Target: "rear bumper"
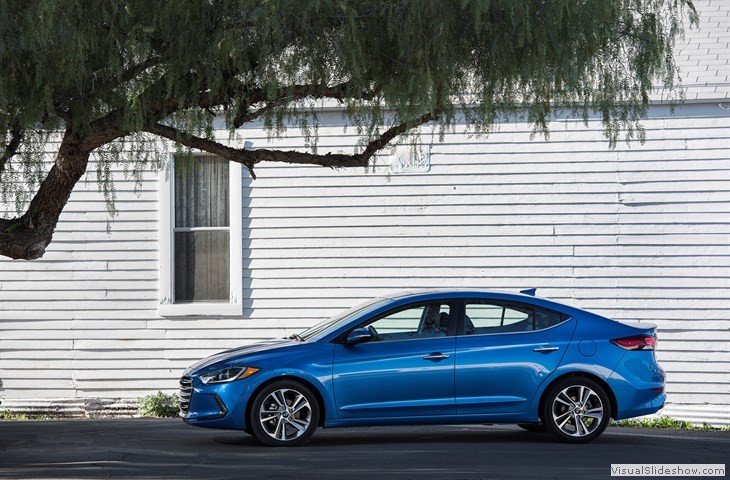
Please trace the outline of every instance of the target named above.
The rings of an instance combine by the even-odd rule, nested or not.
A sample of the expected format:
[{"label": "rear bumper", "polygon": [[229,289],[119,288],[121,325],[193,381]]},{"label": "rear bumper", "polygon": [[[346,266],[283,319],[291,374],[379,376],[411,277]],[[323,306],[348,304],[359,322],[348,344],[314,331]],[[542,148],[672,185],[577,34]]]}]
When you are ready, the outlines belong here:
[{"label": "rear bumper", "polygon": [[658,365],[652,351],[633,351],[626,354],[618,367],[611,375],[608,382],[616,398],[616,420],[655,413],[663,407],[666,401],[666,394],[665,390],[666,378],[664,370]]},{"label": "rear bumper", "polygon": [[641,397],[642,395],[645,399],[636,399],[637,401],[627,406],[627,408],[618,408],[617,411],[616,420],[652,414],[663,408],[666,401],[666,394],[663,392],[659,394],[645,392],[636,396]]}]

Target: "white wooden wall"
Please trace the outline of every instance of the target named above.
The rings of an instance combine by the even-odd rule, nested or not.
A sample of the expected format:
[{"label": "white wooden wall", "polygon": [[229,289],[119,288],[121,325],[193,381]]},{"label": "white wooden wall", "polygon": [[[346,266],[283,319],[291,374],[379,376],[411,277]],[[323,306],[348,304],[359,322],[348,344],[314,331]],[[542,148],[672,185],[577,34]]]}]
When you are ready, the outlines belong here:
[{"label": "white wooden wall", "polygon": [[[505,124],[485,142],[456,133],[433,145],[429,173],[390,174],[382,157],[374,172],[328,170],[323,168],[263,165],[258,168],[259,181],[244,180],[244,318],[159,318],[158,195],[153,174],[136,196],[131,182],[118,182],[120,214],[108,234],[104,203],[93,181],[80,185],[73,195],[47,255],[39,262],[1,261],[0,375],[6,406],[37,399],[135,398],[160,389],[174,392],[178,375],[189,363],[212,352],[263,338],[286,335],[369,297],[395,290],[429,287],[539,288],[539,294],[615,318],[650,320],[660,325],[658,358],[669,374],[667,413],[677,417],[718,422],[730,422],[730,278],[730,120],[717,105],[684,106],[671,117],[665,108],[656,108],[646,125],[648,142],[609,150],[598,128],[574,122],[554,124],[551,141],[529,140],[530,131],[521,124]],[[322,127],[321,149],[348,150],[352,144],[339,127]],[[244,135],[257,146],[268,145],[261,130],[246,130]],[[297,147],[303,140],[295,136],[272,144],[278,147]]]},{"label": "white wooden wall", "polygon": [[[672,115],[666,107],[655,107],[645,124],[648,142],[609,149],[597,123],[554,122],[550,141],[530,140],[530,129],[518,123],[503,124],[488,140],[471,138],[458,131],[433,142],[429,173],[391,174],[384,156],[372,172],[275,165],[259,165],[256,182],[243,175],[244,314],[243,318],[159,317],[159,203],[157,178],[149,173],[140,192],[119,173],[117,206],[120,213],[108,232],[104,201],[92,177],[75,189],[44,259],[32,262],[0,260],[0,396],[4,408],[51,407],[77,415],[102,398],[109,409],[158,390],[174,392],[182,369],[203,356],[233,346],[297,331],[364,299],[389,291],[428,287],[479,287],[515,290],[536,286],[539,294],[614,318],[647,320],[659,324],[658,358],[668,374],[668,416],[702,422],[730,424],[730,127],[727,68],[714,77],[701,88],[702,76],[693,77],[695,103],[688,103]],[[343,133],[338,113],[324,114],[319,151],[352,151],[353,130]],[[240,133],[256,147],[301,147],[304,141],[293,128],[289,138],[268,143],[261,129],[253,125]],[[721,20],[706,28],[729,29],[730,7],[720,4]],[[706,61],[727,65],[728,50]],[[706,2],[697,6],[716,12],[716,3]],[[700,54],[688,47],[685,62]],[[696,34],[700,47],[710,37]]]},{"label": "white wooden wall", "polygon": [[[669,373],[669,414],[698,421],[730,422],[730,128],[730,121],[718,106],[686,106],[672,118],[665,109],[654,109],[655,120],[646,122],[648,140],[643,146],[622,144],[610,151],[597,129],[573,122],[554,126],[550,142],[529,141],[530,132],[522,125],[505,125],[486,142],[477,142],[460,134],[448,135],[444,144],[433,144],[431,172],[425,174],[389,175],[384,166],[369,174],[276,166],[258,169],[259,180],[243,194],[251,206],[244,224],[245,262],[244,296],[254,318],[309,323],[376,294],[397,290],[434,287],[477,287],[516,290],[536,286],[539,294],[621,320],[648,320],[660,325],[658,358]],[[321,141],[335,150],[345,147],[337,135]],[[276,146],[294,146],[291,140]]]}]

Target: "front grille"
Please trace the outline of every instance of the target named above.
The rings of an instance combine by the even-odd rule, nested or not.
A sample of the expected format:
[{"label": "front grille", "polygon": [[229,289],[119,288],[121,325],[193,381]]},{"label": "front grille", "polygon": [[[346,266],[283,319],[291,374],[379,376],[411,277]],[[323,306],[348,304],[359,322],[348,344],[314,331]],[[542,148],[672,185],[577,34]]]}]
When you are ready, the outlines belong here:
[{"label": "front grille", "polygon": [[183,376],[180,380],[180,411],[183,416],[188,413],[190,407],[190,403],[193,392],[193,385],[192,378],[187,376]]}]

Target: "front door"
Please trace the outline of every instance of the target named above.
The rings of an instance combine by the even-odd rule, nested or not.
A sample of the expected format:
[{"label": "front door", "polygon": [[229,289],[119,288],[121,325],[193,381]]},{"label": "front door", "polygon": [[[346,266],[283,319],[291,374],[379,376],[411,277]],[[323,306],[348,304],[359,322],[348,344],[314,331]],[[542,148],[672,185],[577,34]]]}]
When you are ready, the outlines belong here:
[{"label": "front door", "polygon": [[446,415],[456,413],[454,398],[454,368],[455,338],[449,324],[453,309],[446,303],[432,303],[413,305],[371,320],[359,326],[369,328],[373,337],[369,342],[352,345],[344,343],[336,346],[334,355],[333,378],[338,418],[371,418]]}]

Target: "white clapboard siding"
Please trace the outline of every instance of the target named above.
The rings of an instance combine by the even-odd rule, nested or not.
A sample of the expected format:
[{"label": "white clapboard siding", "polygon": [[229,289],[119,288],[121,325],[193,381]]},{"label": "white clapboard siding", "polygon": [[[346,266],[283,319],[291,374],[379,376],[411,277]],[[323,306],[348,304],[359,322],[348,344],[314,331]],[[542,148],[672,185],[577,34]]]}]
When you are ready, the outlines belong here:
[{"label": "white clapboard siding", "polygon": [[[0,260],[0,406],[24,412],[47,411],[62,415],[131,414],[136,398],[158,391],[175,392],[180,373],[194,361],[223,349],[290,334],[373,296],[400,290],[443,287],[517,290],[537,286],[538,294],[620,320],[641,320],[659,325],[658,358],[668,375],[666,415],[720,425],[730,423],[730,85],[727,78],[730,53],[730,3],[696,0],[701,17],[701,30],[688,32],[686,43],[678,45],[678,60],[689,102],[673,111],[657,104],[643,123],[648,140],[642,145],[621,143],[609,150],[599,123],[560,119],[553,122],[550,140],[531,139],[531,127],[522,123],[501,123],[487,139],[469,136],[458,125],[439,142],[436,134],[425,129],[421,141],[431,146],[430,171],[400,175],[390,171],[390,153],[383,152],[370,169],[331,170],[313,166],[257,165],[258,180],[243,177],[243,317],[160,317],[160,252],[160,192],[156,173],[147,172],[141,185],[125,175],[123,166],[113,167],[119,216],[110,221],[102,194],[97,189],[93,164],[73,193],[44,259],[32,262]],[[340,111],[322,112],[318,151],[353,152],[357,140],[352,128],[344,131]],[[283,138],[272,138],[254,123],[238,133],[257,148],[303,149],[304,139],[295,127]],[[0,211],[12,216],[14,207],[0,204]],[[58,143],[47,146],[51,157]]]},{"label": "white clapboard siding", "polygon": [[[651,321],[659,324],[659,356],[668,372],[669,403],[665,413],[699,421],[726,423],[730,420],[730,323],[730,162],[728,158],[730,121],[720,108],[683,106],[684,116],[656,112],[657,119],[645,122],[649,139],[643,146],[619,144],[615,150],[606,150],[598,130],[587,133],[571,123],[576,132],[553,134],[550,143],[528,141],[529,132],[501,129],[486,143],[467,143],[456,134],[447,134],[445,143],[433,145],[429,174],[389,175],[384,162],[372,173],[320,171],[314,168],[271,165],[258,168],[260,179],[243,189],[250,217],[244,220],[246,306],[257,319],[317,320],[361,299],[386,291],[444,286],[518,289],[536,285],[542,294],[618,319]],[[294,144],[290,138],[279,141],[285,146]],[[329,145],[340,145],[329,137]]]}]

